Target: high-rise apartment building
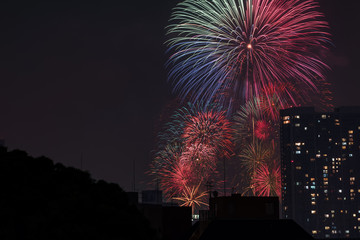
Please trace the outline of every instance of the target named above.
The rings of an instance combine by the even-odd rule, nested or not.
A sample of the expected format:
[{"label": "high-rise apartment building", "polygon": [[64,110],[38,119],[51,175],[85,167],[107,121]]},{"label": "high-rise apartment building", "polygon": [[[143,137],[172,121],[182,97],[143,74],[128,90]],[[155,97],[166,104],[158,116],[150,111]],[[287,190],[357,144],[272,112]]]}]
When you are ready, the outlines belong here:
[{"label": "high-rise apartment building", "polygon": [[341,107],[332,112],[317,113],[312,107],[301,107],[287,109],[281,111],[280,136],[281,156],[282,192],[282,217],[286,219],[293,219],[316,238],[360,238],[360,107]]}]

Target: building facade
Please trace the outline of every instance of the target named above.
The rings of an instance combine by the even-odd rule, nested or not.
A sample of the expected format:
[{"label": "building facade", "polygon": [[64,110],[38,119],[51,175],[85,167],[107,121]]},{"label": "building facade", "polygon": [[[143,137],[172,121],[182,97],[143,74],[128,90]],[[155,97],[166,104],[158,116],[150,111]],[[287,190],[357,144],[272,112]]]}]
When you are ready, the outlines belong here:
[{"label": "building facade", "polygon": [[360,107],[344,107],[336,109],[332,112],[317,113],[311,106],[281,110],[280,137],[282,186],[282,199],[281,216],[286,219],[293,219],[316,238],[360,238]]}]

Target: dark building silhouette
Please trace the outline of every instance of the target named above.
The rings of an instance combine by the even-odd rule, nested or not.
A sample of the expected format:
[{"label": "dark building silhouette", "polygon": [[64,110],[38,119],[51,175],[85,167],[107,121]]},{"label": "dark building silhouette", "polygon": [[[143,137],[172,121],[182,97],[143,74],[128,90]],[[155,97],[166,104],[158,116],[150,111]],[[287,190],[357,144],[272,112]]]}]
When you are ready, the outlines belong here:
[{"label": "dark building silhouette", "polygon": [[143,191],[142,192],[142,203],[145,204],[162,204],[162,191],[158,190],[145,190]]},{"label": "dark building silhouette", "polygon": [[198,240],[208,240],[231,239],[240,239],[263,240],[269,239],[284,240],[309,240],[313,239],[310,235],[297,224],[292,220],[215,220],[210,222],[207,228]]},{"label": "dark building silhouette", "polygon": [[186,240],[191,232],[192,224],[192,212],[191,207],[181,207],[175,204],[162,202],[162,191],[156,190],[145,190],[141,192],[141,203],[138,202],[138,196],[137,192],[129,192],[127,193],[129,201],[139,209],[149,221],[152,228],[156,230],[158,238],[164,240]]},{"label": "dark building silhouette", "polygon": [[210,216],[216,216],[216,219],[244,219],[248,220],[253,219],[279,219],[279,201],[277,197],[246,197],[239,194],[233,194],[232,196],[218,197],[214,198],[210,198]]},{"label": "dark building silhouette", "polygon": [[210,205],[208,211],[200,211],[200,218],[198,226],[189,240],[241,239],[287,239],[297,239],[302,240],[313,239],[311,236],[292,220],[287,220],[279,219],[279,201],[277,197],[244,197],[234,193],[232,196],[226,196],[210,198]]},{"label": "dark building silhouette", "polygon": [[312,107],[289,108],[280,112],[281,117],[280,132],[282,188],[282,217],[286,219],[293,219],[316,238],[360,238],[360,222],[360,107],[344,107],[336,109],[332,112],[316,112]]}]

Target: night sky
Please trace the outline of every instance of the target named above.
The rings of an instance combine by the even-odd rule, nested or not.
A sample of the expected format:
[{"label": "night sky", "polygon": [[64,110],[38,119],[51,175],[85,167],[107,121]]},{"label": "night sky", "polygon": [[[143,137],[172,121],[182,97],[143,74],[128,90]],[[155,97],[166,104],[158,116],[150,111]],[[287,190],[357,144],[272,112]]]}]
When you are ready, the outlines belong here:
[{"label": "night sky", "polygon": [[[169,102],[176,99],[166,81],[165,61],[167,57],[165,51],[165,29],[172,9],[179,0],[137,1],[50,1],[1,1],[0,6],[0,71],[1,77],[0,100],[0,138],[4,139],[9,149],[22,149],[35,157],[43,155],[67,166],[77,167],[90,172],[95,179],[102,179],[117,183],[126,190],[131,190],[133,186],[133,160],[136,168],[136,190],[152,188],[145,173],[151,160],[151,151],[154,147],[161,113]],[[330,25],[334,45],[330,47],[326,62],[333,68],[327,75],[334,93],[334,106],[360,105],[360,78],[358,74],[360,67],[360,34],[359,30],[360,18],[360,0],[320,0],[321,9]]]}]

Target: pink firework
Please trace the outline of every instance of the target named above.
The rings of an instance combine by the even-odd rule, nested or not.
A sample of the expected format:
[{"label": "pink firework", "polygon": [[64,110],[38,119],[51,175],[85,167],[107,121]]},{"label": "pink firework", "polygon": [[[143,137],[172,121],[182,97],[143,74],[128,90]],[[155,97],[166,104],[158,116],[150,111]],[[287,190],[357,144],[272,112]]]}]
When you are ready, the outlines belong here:
[{"label": "pink firework", "polygon": [[227,157],[231,154],[233,145],[231,140],[232,138],[232,131],[230,123],[225,116],[225,112],[219,112],[214,110],[212,111],[203,112],[199,112],[194,116],[189,116],[187,120],[185,121],[185,125],[182,137],[187,147],[196,146],[206,146],[206,148],[212,148],[215,152]]},{"label": "pink firework", "polygon": [[216,168],[216,155],[215,148],[203,144],[200,144],[196,145],[192,145],[184,149],[180,158],[180,161],[184,164],[190,166],[194,174],[195,174],[203,179],[207,179],[210,175],[210,174],[214,172]]}]

